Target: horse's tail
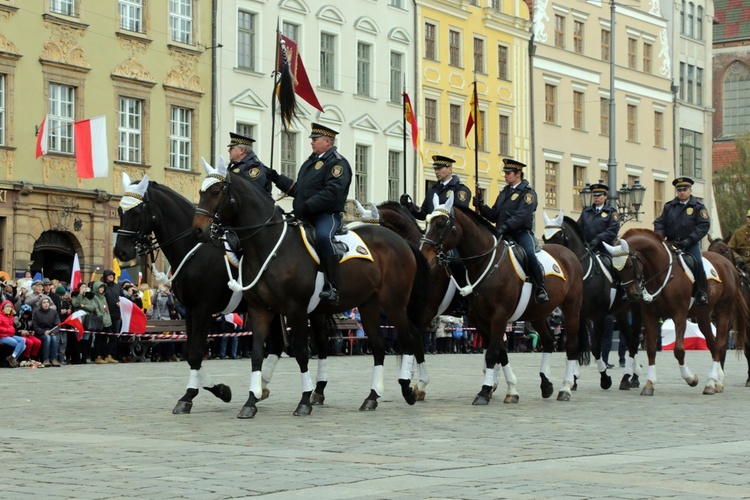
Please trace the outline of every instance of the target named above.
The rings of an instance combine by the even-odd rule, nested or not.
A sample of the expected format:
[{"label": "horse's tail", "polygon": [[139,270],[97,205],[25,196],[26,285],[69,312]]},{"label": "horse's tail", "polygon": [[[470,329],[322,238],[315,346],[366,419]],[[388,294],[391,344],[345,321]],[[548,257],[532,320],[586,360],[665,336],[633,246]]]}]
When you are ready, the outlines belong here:
[{"label": "horse's tail", "polygon": [[748,306],[741,291],[737,292],[735,300],[736,301],[735,306],[733,322],[734,324],[734,344],[737,350],[737,354],[739,358],[743,347],[747,348],[748,333],[747,332],[750,313],[748,309]]},{"label": "horse's tail", "polygon": [[584,308],[582,307],[579,314],[578,350],[578,361],[580,365],[587,365],[591,362],[590,343],[589,334],[587,325],[588,323],[586,316],[584,313]]},{"label": "horse's tail", "polygon": [[428,298],[432,275],[428,261],[422,254],[416,245],[409,242],[409,245],[415,257],[417,268],[407,309],[407,314],[410,321],[415,327],[420,328]]}]

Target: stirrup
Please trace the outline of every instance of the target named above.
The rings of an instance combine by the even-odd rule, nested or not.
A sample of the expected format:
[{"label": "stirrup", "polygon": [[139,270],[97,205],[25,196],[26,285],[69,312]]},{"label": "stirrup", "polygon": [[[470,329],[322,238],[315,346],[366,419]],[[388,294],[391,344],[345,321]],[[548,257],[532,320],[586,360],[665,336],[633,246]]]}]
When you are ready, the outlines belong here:
[{"label": "stirrup", "polygon": [[708,304],[708,301],[706,292],[702,290],[700,290],[696,295],[695,301],[695,305],[704,305]]},{"label": "stirrup", "polygon": [[331,305],[338,305],[339,301],[339,297],[336,289],[332,287],[324,290],[318,295],[322,302]]},{"label": "stirrup", "polygon": [[543,304],[549,301],[548,293],[547,295],[546,289],[539,287],[536,292],[535,295],[535,303],[539,304]]}]

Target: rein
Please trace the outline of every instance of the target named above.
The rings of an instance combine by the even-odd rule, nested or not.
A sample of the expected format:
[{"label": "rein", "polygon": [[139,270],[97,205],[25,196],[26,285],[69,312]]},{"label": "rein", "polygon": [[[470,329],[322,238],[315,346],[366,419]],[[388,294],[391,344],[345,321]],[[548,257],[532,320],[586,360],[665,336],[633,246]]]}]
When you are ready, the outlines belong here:
[{"label": "rein", "polygon": [[[674,261],[673,255],[666,244],[662,241],[662,245],[667,253],[669,260],[668,265],[649,278],[644,280],[643,267],[644,261],[632,250],[629,251],[631,260],[633,262],[635,278],[632,280],[620,283],[623,288],[637,281],[639,282],[639,287],[642,292],[644,302],[649,303],[654,301],[663,291],[668,283],[674,277],[672,267],[673,269]],[[665,278],[660,287],[653,293],[649,292],[646,286],[660,275],[666,272]]]}]

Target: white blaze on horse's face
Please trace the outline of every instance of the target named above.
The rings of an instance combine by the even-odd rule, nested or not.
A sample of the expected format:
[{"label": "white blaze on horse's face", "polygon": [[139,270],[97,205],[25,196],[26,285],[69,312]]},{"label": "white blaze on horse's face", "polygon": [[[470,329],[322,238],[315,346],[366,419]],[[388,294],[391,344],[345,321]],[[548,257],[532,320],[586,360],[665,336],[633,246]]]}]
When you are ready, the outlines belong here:
[{"label": "white blaze on horse's face", "polygon": [[619,246],[611,246],[605,242],[603,242],[603,245],[607,251],[612,255],[613,266],[617,271],[621,271],[624,267],[630,254],[629,247],[627,241],[621,238]]},{"label": "white blaze on horse's face", "polygon": [[564,218],[562,210],[560,210],[557,217],[553,219],[548,218],[548,217],[544,211],[543,214],[545,225],[544,233],[543,237],[545,241],[550,239],[556,235],[557,233],[561,231]]},{"label": "white blaze on horse's face", "polygon": [[139,183],[133,184],[128,175],[123,172],[122,184],[124,193],[119,205],[123,212],[124,212],[142,203],[143,198],[148,188],[149,180],[148,175],[145,173],[143,178]]}]

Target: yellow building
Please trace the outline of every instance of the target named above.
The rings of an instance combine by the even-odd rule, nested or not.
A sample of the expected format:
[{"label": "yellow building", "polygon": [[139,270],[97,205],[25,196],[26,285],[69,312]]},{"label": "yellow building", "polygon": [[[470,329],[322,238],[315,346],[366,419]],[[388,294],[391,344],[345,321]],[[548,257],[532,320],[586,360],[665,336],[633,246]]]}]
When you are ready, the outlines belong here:
[{"label": "yellow building", "polygon": [[[418,168],[415,201],[419,204],[435,179],[430,156],[438,154],[456,159],[453,171],[474,193],[478,183],[488,203],[492,203],[504,185],[500,168],[502,159],[509,156],[528,164],[531,150],[528,102],[530,18],[528,6],[523,1],[503,0],[418,0],[418,38],[420,42],[419,73],[419,108],[421,150],[425,156],[425,164]],[[479,120],[482,124],[478,157],[475,165],[475,143],[473,130],[466,139],[464,133],[471,105],[472,83],[477,82]]]},{"label": "yellow building", "polygon": [[[0,269],[12,273],[30,269],[67,282],[74,253],[78,253],[85,278],[97,266],[110,267],[114,235],[119,219],[117,210],[123,171],[134,180],[146,174],[195,200],[199,183],[200,156],[210,154],[211,66],[211,2],[192,0],[153,1],[147,0],[46,0],[42,1],[0,0]],[[78,179],[72,123],[104,114],[107,123],[108,173],[107,178]],[[46,114],[48,154],[35,160],[36,133]]]}]

